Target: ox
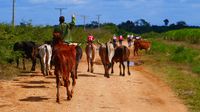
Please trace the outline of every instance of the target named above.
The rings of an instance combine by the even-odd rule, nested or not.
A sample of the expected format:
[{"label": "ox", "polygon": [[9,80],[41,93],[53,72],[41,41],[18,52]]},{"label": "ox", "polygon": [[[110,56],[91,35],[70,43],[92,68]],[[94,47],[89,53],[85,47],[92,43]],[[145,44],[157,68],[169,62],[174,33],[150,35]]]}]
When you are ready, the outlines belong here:
[{"label": "ox", "polygon": [[76,47],[76,65],[75,69],[77,70],[75,70],[76,74],[75,72],[76,76],[75,76],[77,80],[77,72],[78,66],[82,57],[82,49],[78,44]]},{"label": "ox", "polygon": [[[22,52],[23,62],[23,70],[26,70],[25,63],[25,58],[29,59],[29,57],[32,61],[32,66],[31,71],[35,71],[36,61],[37,51],[37,47],[35,43],[36,42],[28,41],[24,41],[20,42],[16,42],[14,45],[13,49],[14,51],[18,51]],[[17,67],[19,67],[19,56],[16,57]]]},{"label": "ox", "polygon": [[44,44],[40,46],[39,45],[38,49],[40,60],[41,66],[41,70],[44,76],[48,76],[46,75],[51,74],[50,70],[50,66],[52,54],[52,49],[51,45],[45,44]]},{"label": "ox", "polygon": [[[66,86],[67,95],[67,99],[70,100],[71,100],[72,96],[74,92],[74,89],[76,82],[75,78],[76,76],[75,68],[76,64],[76,46],[72,45],[67,45],[63,42],[61,38],[61,34],[56,32],[54,32],[53,35],[53,42],[54,40],[53,49],[53,58],[55,66],[55,70],[54,72],[56,76],[57,92],[57,100],[55,100],[59,103],[60,102],[59,95],[59,90],[60,82],[59,75],[61,75],[63,79],[64,83],[65,88]],[[72,88],[70,92],[69,88],[70,82],[69,77],[70,79],[70,74],[71,72],[72,84]]]},{"label": "ox", "polygon": [[138,51],[140,48],[140,50],[144,49],[146,52],[146,53],[150,50],[151,46],[151,42],[150,42],[146,40],[137,40],[137,38],[134,42],[134,56],[137,55],[138,55]]},{"label": "ox", "polygon": [[93,43],[89,42],[88,43],[86,46],[85,50],[87,57],[87,58],[88,67],[87,72],[91,71],[89,72],[93,73],[93,65],[95,58],[96,51],[96,47]]},{"label": "ox", "polygon": [[[125,68],[124,61],[127,61],[128,73],[130,75],[129,65],[129,61],[130,51],[126,46],[123,45],[118,47],[115,49],[114,57],[113,55],[112,62],[112,69],[111,73],[115,73],[113,71],[114,62],[119,62],[120,64],[119,65],[120,71],[120,75],[125,76]],[[121,68],[121,64],[123,67],[123,75],[121,69]]]},{"label": "ox", "polygon": [[104,76],[108,78],[110,77],[109,74],[109,69],[111,68],[111,64],[112,58],[114,55],[115,50],[114,49],[113,43],[109,42],[108,42],[104,44],[102,44],[98,42],[100,45],[99,49],[99,53],[102,63],[104,67],[105,72]]}]

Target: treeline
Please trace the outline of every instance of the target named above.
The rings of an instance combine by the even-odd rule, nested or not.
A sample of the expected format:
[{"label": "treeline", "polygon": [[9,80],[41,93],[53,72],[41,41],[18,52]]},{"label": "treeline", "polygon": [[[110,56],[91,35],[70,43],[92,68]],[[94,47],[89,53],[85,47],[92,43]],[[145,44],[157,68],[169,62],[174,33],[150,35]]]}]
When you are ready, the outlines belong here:
[{"label": "treeline", "polygon": [[[177,21],[179,22],[169,24],[169,20],[167,19],[163,20],[163,25],[159,26],[160,25],[151,25],[150,23],[143,19],[141,19],[134,21],[128,20],[125,22],[123,22],[117,25],[113,23],[108,23],[98,24],[98,22],[97,21],[93,21],[89,24],[87,24],[86,23],[85,28],[96,28],[100,27],[111,26],[112,28],[116,27],[115,29],[117,33],[120,33],[131,32],[135,34],[140,34],[152,32],[161,33],[173,30],[181,29],[186,28],[200,28],[199,26],[192,26],[186,25],[188,24],[184,21]],[[83,25],[80,25],[78,26],[83,27]]]}]

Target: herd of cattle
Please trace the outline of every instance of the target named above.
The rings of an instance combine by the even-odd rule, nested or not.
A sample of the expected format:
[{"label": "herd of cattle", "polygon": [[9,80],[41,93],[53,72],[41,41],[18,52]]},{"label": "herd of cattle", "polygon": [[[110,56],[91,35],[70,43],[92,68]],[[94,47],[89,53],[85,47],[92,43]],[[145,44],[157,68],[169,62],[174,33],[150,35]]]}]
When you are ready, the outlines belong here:
[{"label": "herd of cattle", "polygon": [[[39,58],[41,66],[41,70],[44,76],[46,76],[53,73],[49,70],[53,67],[50,65],[54,65],[55,69],[54,68],[54,73],[56,77],[57,91],[57,102],[60,102],[59,97],[59,87],[61,83],[60,76],[61,76],[67,91],[67,99],[69,100],[71,99],[73,95],[77,77],[77,72],[78,66],[83,54],[82,48],[78,45],[72,44],[66,44],[61,38],[61,37],[60,33],[53,32],[53,41],[51,42],[47,42],[39,47],[35,42],[29,41],[24,41],[15,43],[13,49],[15,51],[19,51],[24,53],[22,53],[23,65],[23,69],[26,69],[25,64],[25,59],[27,58],[31,59],[32,63],[31,71],[35,70],[36,63],[36,59]],[[128,74],[131,75],[129,68],[129,64],[130,50],[127,46],[123,45],[119,45],[114,48],[113,44],[111,41],[104,43],[100,43],[98,40],[98,48],[92,43],[88,43],[86,46],[85,50],[87,58],[88,66],[88,72],[93,72],[93,65],[95,58],[95,54],[97,48],[99,51],[99,55],[101,59],[101,61],[104,67],[104,76],[108,78],[110,77],[109,72],[109,71],[112,67],[111,73],[114,73],[113,69],[114,63],[120,62],[119,68],[120,66],[120,75],[125,76],[125,68],[124,61],[127,61]],[[144,49],[147,51],[151,48],[151,44],[149,41],[141,39],[137,40],[137,39],[132,42],[134,47],[134,55],[138,55],[138,50]],[[72,79],[72,87],[71,91],[69,90],[70,80],[70,76]],[[17,63],[17,67],[19,67],[19,57],[16,58]],[[121,70],[121,66],[123,67],[123,71]]]}]

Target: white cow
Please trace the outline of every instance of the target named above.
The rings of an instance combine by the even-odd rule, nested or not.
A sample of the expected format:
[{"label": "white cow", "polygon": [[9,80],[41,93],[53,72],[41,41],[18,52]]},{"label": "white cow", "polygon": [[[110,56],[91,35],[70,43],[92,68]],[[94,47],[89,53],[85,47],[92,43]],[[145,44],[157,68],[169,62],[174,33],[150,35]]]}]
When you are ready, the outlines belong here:
[{"label": "white cow", "polygon": [[40,59],[41,66],[41,70],[44,76],[48,76],[46,75],[51,74],[50,69],[50,65],[52,54],[52,47],[51,46],[47,44],[44,44],[39,47],[38,48]]}]

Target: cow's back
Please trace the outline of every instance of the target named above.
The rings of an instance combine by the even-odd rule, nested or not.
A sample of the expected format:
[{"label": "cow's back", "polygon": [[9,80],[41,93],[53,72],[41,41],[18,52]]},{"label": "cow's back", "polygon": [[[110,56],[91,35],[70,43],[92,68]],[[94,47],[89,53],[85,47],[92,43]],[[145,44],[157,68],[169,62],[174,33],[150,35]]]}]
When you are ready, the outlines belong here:
[{"label": "cow's back", "polygon": [[130,53],[129,49],[125,46],[120,46],[115,49],[115,53],[113,59],[117,62],[121,61],[121,60],[125,61],[129,59]]},{"label": "cow's back", "polygon": [[109,62],[108,53],[108,49],[107,51],[106,46],[102,45],[99,47],[99,56],[100,56],[103,63],[108,64]]},{"label": "cow's back", "polygon": [[150,49],[151,45],[151,42],[147,41],[141,41],[140,44],[140,49],[145,49],[146,50]]}]

